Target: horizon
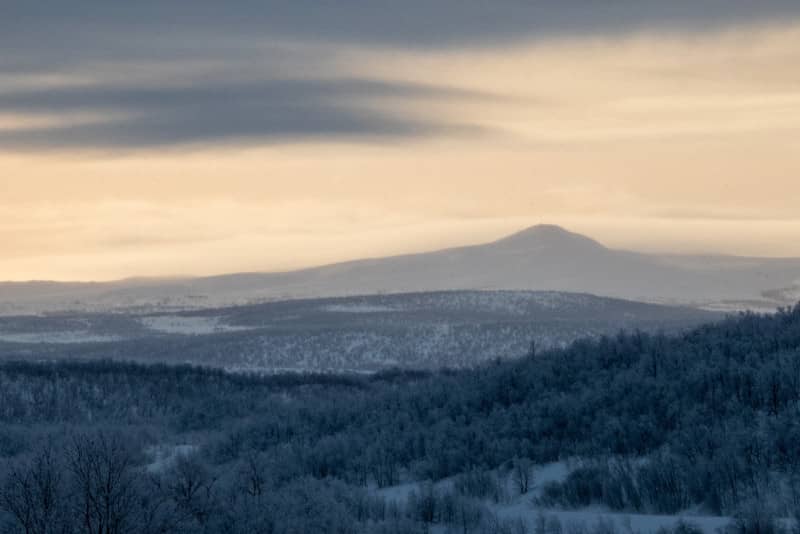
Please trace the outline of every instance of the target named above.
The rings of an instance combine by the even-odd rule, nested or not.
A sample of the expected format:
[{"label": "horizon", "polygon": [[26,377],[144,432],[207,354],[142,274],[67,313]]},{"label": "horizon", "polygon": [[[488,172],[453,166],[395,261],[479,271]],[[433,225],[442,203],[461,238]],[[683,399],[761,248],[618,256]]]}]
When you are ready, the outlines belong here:
[{"label": "horizon", "polygon": [[0,28],[0,533],[176,534],[421,533],[512,534],[800,534],[800,136],[800,0],[308,0],[3,1]]},{"label": "horizon", "polygon": [[293,269],[275,270],[228,271],[204,274],[170,274],[147,276],[128,276],[120,278],[100,279],[38,279],[0,280],[0,284],[35,284],[39,283],[90,284],[160,281],[197,279],[254,274],[280,274],[358,262],[397,258],[407,256],[430,254],[450,250],[491,245],[526,233],[538,231],[554,231],[564,237],[586,239],[608,250],[657,256],[694,257],[705,257],[710,258],[723,257],[739,259],[779,260],[783,259],[800,260],[800,256],[747,256],[732,254],[700,254],[688,252],[659,252],[611,247],[593,237],[553,223],[537,223],[490,239],[474,243],[458,243],[438,248],[404,252],[382,256],[370,255],[333,262],[308,265]]},{"label": "horizon", "polygon": [[364,258],[414,253],[486,242],[546,220],[597,240],[611,248],[663,254],[701,254],[800,258],[800,70],[800,4],[786,0],[683,2],[643,2],[527,4],[441,2],[356,2],[342,6],[233,2],[224,9],[202,0],[189,10],[171,2],[146,1],[120,6],[81,0],[67,8],[17,3],[0,22],[0,120],[0,280],[91,280],[285,271]]}]

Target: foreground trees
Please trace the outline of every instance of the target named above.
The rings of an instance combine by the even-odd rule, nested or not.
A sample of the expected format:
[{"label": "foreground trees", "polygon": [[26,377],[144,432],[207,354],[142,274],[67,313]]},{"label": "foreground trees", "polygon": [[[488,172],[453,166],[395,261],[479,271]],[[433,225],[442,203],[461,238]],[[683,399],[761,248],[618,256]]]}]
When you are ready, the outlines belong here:
[{"label": "foreground trees", "polygon": [[16,465],[6,478],[5,484],[0,491],[0,508],[5,510],[12,518],[19,531],[29,534],[59,534],[71,532],[71,519],[73,512],[68,497],[68,485],[64,466],[51,443],[41,449],[30,461]]},{"label": "foreground trees", "polygon": [[[673,337],[635,333],[578,342],[564,350],[542,351],[521,360],[489,364],[476,370],[435,373],[386,373],[374,376],[242,376],[206,369],[97,362],[0,363],[0,509],[12,532],[274,532],[379,532],[386,521],[434,522],[473,516],[471,501],[502,499],[505,489],[524,495],[538,482],[530,466],[577,456],[587,461],[564,485],[550,487],[546,496],[559,505],[604,504],[618,510],[668,512],[700,506],[709,512],[731,514],[752,500],[773,502],[785,516],[800,508],[800,311],[799,307],[771,316],[745,315]],[[451,478],[461,501],[442,504],[429,494],[419,494],[415,513],[371,501],[366,488],[393,486],[406,480],[434,481]],[[190,442],[192,452],[158,464],[141,453],[149,449]],[[511,484],[505,486],[492,476],[501,472]]]},{"label": "foreground trees", "polygon": [[[0,509],[5,510],[11,519],[3,531],[31,534],[61,534],[83,532],[89,534],[121,534],[139,532],[165,532],[165,526],[174,521],[176,515],[164,516],[161,509],[169,496],[165,494],[156,496],[152,491],[158,487],[146,477],[136,461],[136,452],[120,435],[96,434],[75,436],[65,444],[48,443],[39,449],[28,461],[18,462],[8,476],[0,492]],[[177,503],[171,503],[173,509],[177,510]]]}]

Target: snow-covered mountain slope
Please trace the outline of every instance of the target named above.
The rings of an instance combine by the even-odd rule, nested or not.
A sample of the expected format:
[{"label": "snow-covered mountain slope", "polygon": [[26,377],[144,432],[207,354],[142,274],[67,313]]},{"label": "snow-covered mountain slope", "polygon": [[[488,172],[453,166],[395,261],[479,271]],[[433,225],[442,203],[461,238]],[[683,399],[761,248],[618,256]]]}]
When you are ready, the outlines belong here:
[{"label": "snow-covered mountain slope", "polygon": [[0,315],[75,309],[100,311],[118,309],[190,309],[287,299],[448,290],[544,290],[578,292],[650,302],[673,303],[724,309],[768,309],[792,303],[800,292],[800,259],[775,259],[716,256],[658,256],[610,249],[593,240],[555,226],[539,225],[488,244],[448,249],[434,252],[354,261],[284,273],[244,273],[201,278],[156,280],[140,279],[108,283],[72,284],[41,282],[0,284]]},{"label": "snow-covered mountain slope", "polygon": [[137,313],[64,313],[41,316],[0,317],[0,356],[17,359],[98,358],[204,364],[243,370],[351,371],[370,372],[393,367],[435,369],[443,367],[468,367],[485,361],[523,356],[530,351],[533,340],[538,350],[566,345],[578,338],[614,334],[621,329],[672,332],[721,318],[720,314],[695,309],[657,305],[569,293],[497,291],[457,291],[317,299],[305,299],[202,310]]}]

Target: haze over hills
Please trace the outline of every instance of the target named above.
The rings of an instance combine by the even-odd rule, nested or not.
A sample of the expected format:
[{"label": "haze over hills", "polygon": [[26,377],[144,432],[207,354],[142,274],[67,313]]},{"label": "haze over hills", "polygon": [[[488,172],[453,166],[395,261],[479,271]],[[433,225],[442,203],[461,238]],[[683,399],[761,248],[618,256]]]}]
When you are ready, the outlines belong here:
[{"label": "haze over hills", "polygon": [[134,279],[103,283],[24,282],[0,284],[0,313],[8,315],[75,309],[99,311],[141,308],[205,308],[273,300],[449,290],[541,290],[577,292],[643,301],[697,306],[718,309],[768,309],[790,304],[800,298],[800,258],[751,258],[724,256],[699,256],[657,255],[610,249],[589,238],[552,225],[538,225],[487,244],[454,248],[431,252],[353,261],[283,273],[245,273],[185,279]]}]

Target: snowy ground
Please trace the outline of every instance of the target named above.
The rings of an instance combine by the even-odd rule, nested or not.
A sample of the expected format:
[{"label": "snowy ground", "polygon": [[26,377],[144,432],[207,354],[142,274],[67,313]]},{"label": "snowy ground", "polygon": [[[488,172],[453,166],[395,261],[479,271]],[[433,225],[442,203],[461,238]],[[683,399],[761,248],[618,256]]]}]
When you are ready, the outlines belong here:
[{"label": "snowy ground", "polygon": [[657,515],[607,512],[601,509],[567,510],[558,510],[537,508],[527,503],[518,503],[509,505],[496,505],[491,507],[501,519],[523,519],[530,532],[534,531],[536,522],[540,515],[558,518],[562,525],[583,524],[589,527],[601,521],[612,523],[618,532],[629,532],[645,534],[654,534],[663,528],[673,528],[681,521],[695,525],[708,534],[716,534],[718,530],[731,522],[729,517],[686,515]]},{"label": "snowy ground", "polygon": [[[66,313],[37,316],[0,317],[0,343],[17,344],[7,350],[8,357],[56,359],[73,354],[67,343],[86,343],[85,358],[107,357],[110,352],[118,359],[141,359],[210,365],[233,369],[310,371],[374,372],[393,367],[421,369],[462,368],[497,359],[520,357],[529,354],[533,340],[538,351],[564,346],[578,338],[617,334],[620,328],[671,332],[722,318],[718,314],[683,308],[664,307],[584,295],[547,292],[484,291],[476,292],[457,291],[274,302],[193,312],[139,310],[135,313],[80,314]],[[111,350],[90,345],[119,340]]]},{"label": "snowy ground", "polygon": [[203,335],[216,333],[229,332],[248,330],[248,327],[228,325],[223,322],[220,317],[172,315],[158,315],[154,316],[147,316],[140,319],[141,324],[150,330],[162,333],[186,335]]},{"label": "snowy ground", "polygon": [[57,344],[67,344],[98,343],[118,341],[122,338],[115,336],[99,335],[84,331],[58,331],[50,332],[49,331],[36,333],[8,333],[0,332],[0,341],[12,343],[31,344],[40,344],[44,343]]},{"label": "snowy ground", "polygon": [[[505,480],[507,492],[510,497],[505,502],[497,503],[487,500],[484,505],[502,520],[522,520],[530,532],[535,532],[536,523],[540,516],[557,518],[563,526],[582,524],[589,528],[600,521],[613,523],[618,532],[654,534],[664,527],[674,527],[680,520],[695,525],[708,534],[716,534],[719,529],[728,525],[731,519],[727,517],[700,515],[688,512],[676,515],[641,514],[612,512],[602,507],[595,507],[577,510],[567,510],[539,507],[533,503],[548,482],[563,481],[571,470],[572,462],[558,462],[534,467],[534,484],[529,493],[525,495],[516,494],[509,474]],[[420,492],[420,482],[407,482],[392,487],[375,489],[375,494],[391,502],[404,503],[412,492]],[[453,480],[447,479],[434,484],[436,491],[447,491],[453,487]]]},{"label": "snowy ground", "polygon": [[161,473],[173,466],[178,459],[187,457],[197,451],[197,446],[193,445],[183,444],[181,445],[159,445],[148,448],[145,452],[150,461],[147,465],[146,469],[152,473]]},{"label": "snowy ground", "polygon": [[398,309],[389,306],[353,303],[351,304],[342,304],[330,305],[321,307],[321,310],[334,313],[377,313],[398,311]]}]

